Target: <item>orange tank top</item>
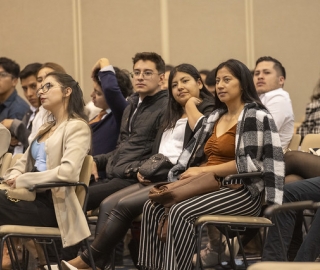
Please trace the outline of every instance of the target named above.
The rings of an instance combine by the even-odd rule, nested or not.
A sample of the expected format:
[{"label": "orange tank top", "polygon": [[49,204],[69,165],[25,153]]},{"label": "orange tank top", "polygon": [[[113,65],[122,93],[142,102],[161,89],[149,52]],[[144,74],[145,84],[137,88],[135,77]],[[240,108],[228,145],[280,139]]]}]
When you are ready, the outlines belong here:
[{"label": "orange tank top", "polygon": [[204,152],[207,158],[207,163],[201,166],[217,165],[224,163],[235,160],[235,140],[236,130],[237,124],[236,124],[226,132],[220,136],[216,138],[216,124],[214,127],[213,133],[206,143],[204,148]]}]

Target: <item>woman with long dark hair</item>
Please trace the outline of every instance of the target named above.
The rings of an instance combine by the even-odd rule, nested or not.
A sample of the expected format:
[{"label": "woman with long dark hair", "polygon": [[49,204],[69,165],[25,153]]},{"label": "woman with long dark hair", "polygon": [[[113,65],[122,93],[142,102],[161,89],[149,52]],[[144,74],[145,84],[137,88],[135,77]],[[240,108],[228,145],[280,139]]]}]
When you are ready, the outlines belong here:
[{"label": "woman with long dark hair", "polygon": [[[45,76],[37,93],[42,105],[52,116],[53,120],[43,125],[38,133],[24,154],[13,167],[9,169],[4,177],[4,181],[13,189],[20,188],[29,188],[36,184],[58,182],[78,182],[81,168],[85,157],[89,152],[91,144],[91,132],[84,111],[83,93],[77,82],[69,75],[56,72],[51,72]],[[73,187],[62,187],[36,193],[35,201],[16,201],[8,199],[5,191],[0,190],[0,201],[1,205],[0,212],[0,225],[7,225],[48,226],[59,227],[62,235],[63,247],[72,246],[90,235],[86,219]]]},{"label": "woman with long dark hair", "polygon": [[[195,132],[201,125],[204,115],[210,114],[213,110],[214,99],[210,93],[205,87],[202,81],[199,73],[195,67],[189,64],[181,64],[173,69],[169,76],[169,85],[168,89],[169,93],[168,109],[164,117],[163,124],[156,137],[153,149],[153,153],[161,153],[168,157],[173,164],[175,164],[180,154]],[[96,237],[91,246],[91,251],[99,268],[103,269],[106,262],[98,260],[109,258],[115,246],[125,235],[134,219],[142,213],[144,203],[148,200],[148,196],[151,186],[150,180],[146,179],[138,172],[138,177],[139,183],[123,189],[111,195],[102,202],[99,209],[99,217],[96,232]],[[63,261],[63,265],[68,269],[85,269],[89,268],[89,261],[88,252],[84,251],[81,255],[67,263]],[[192,165],[196,165],[200,164],[201,160],[199,160]]]},{"label": "woman with long dark hair", "polygon": [[[175,181],[174,176],[181,171],[179,181],[205,173],[214,173],[221,177],[236,173],[264,171],[264,179],[235,180],[230,183],[235,185],[221,186],[220,190],[191,198],[172,206],[168,214],[168,227],[166,243],[161,242],[157,234],[158,224],[165,213],[164,207],[159,204],[153,204],[149,199],[144,206],[140,242],[139,263],[141,269],[164,269],[168,270],[183,269],[192,269],[192,259],[195,247],[194,222],[200,215],[206,214],[245,215],[256,216],[260,214],[262,190],[265,190],[266,202],[282,204],[282,192],[284,173],[284,166],[282,149],[278,132],[271,115],[261,103],[255,89],[250,71],[244,64],[239,61],[231,59],[220,64],[216,70],[216,109],[208,118],[203,121],[202,128],[198,131],[180,156],[177,163],[169,173],[169,181]],[[185,165],[200,157],[206,157],[206,162],[200,166],[186,168]],[[196,144],[201,146],[194,153],[192,150]]]}]

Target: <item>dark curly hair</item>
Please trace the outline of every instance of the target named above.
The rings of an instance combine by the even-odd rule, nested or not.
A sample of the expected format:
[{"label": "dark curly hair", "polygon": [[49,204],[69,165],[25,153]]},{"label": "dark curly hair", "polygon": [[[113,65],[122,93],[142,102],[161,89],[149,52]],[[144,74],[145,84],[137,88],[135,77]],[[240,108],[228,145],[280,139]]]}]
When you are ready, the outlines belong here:
[{"label": "dark curly hair", "polygon": [[[119,87],[124,97],[126,98],[132,94],[133,92],[133,88],[132,83],[130,78],[130,74],[128,70],[122,69],[122,70],[117,67],[112,67],[114,68],[117,81]],[[98,69],[97,68],[94,72],[93,76],[93,80],[98,83],[98,84],[101,88],[101,82],[98,75],[100,70]]]},{"label": "dark curly hair", "polygon": [[19,77],[20,70],[20,66],[14,61],[8,58],[4,57],[0,57],[0,66],[8,73],[12,75],[12,77],[17,78]]},{"label": "dark curly hair", "polygon": [[165,63],[161,56],[159,54],[152,52],[141,52],[143,53],[138,53],[132,58],[133,62],[133,66],[134,65],[139,61],[141,60],[144,61],[148,61],[148,60],[155,63],[157,71],[161,74],[161,73],[165,73]]}]

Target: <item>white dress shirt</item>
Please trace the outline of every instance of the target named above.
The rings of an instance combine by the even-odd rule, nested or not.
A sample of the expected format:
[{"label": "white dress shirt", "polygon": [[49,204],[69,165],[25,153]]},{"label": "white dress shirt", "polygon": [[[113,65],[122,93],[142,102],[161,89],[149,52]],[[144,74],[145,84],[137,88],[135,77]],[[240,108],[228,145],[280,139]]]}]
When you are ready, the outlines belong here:
[{"label": "white dress shirt", "polygon": [[185,133],[185,129],[188,122],[188,118],[182,118],[177,121],[175,126],[173,129],[169,129],[163,132],[158,152],[168,157],[173,164],[176,164],[179,157],[183,149],[183,145]]},{"label": "white dress shirt", "polygon": [[290,142],[293,135],[294,129],[294,115],[291,100],[288,92],[284,91],[281,87],[280,89],[273,90],[260,95],[261,102],[265,105],[271,114],[274,120],[278,130],[280,137],[282,148],[286,150]]}]

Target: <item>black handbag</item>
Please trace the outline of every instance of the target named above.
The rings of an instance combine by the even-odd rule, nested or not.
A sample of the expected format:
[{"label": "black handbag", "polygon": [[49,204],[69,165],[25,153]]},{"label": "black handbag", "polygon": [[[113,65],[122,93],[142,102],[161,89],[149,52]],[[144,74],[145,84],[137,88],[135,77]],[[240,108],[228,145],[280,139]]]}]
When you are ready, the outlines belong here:
[{"label": "black handbag", "polygon": [[156,182],[163,181],[167,180],[168,173],[173,166],[175,165],[171,163],[171,162],[168,157],[167,157],[162,154],[159,153],[152,156],[144,163],[142,165],[139,169],[139,173],[146,179],[151,181],[152,182]]}]

